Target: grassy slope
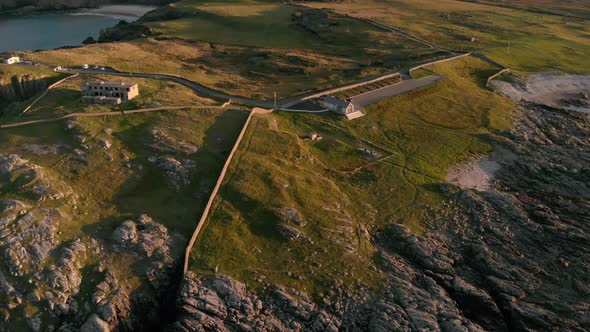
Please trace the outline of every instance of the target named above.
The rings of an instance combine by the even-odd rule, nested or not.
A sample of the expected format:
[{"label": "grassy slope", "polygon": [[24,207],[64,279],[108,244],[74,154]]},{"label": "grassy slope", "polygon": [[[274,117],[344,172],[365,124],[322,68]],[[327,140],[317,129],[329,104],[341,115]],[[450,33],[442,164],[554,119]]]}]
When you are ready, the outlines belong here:
[{"label": "grassy slope", "polygon": [[569,16],[580,18],[590,18],[590,6],[587,1],[583,0],[503,0],[474,0],[474,2],[510,7],[539,12],[539,13]]},{"label": "grassy slope", "polygon": [[[318,290],[334,280],[360,281],[370,285],[379,282],[372,263],[374,251],[364,231],[392,223],[405,223],[418,232],[421,228],[419,221],[426,208],[436,204],[443,198],[438,184],[444,183],[447,170],[455,163],[473,154],[491,151],[484,137],[485,133],[509,128],[511,103],[484,88],[485,79],[499,69],[477,59],[469,58],[428,68],[449,78],[432,87],[394,98],[369,107],[367,117],[350,122],[336,115],[324,115],[280,113],[256,117],[229,172],[208,222],[194,249],[192,269],[202,273],[209,273],[216,267],[223,273],[227,273],[251,284],[281,283],[308,290]],[[276,211],[282,208],[295,208],[307,224],[301,228],[313,242],[285,241],[278,232],[279,215]],[[368,157],[358,151],[359,147],[369,148],[387,159],[379,161]],[[324,139],[316,142],[301,140],[310,132],[318,132]],[[289,271],[302,275],[304,279],[298,280],[288,276]],[[353,246],[354,253],[349,253],[345,248],[347,244]],[[322,264],[319,269],[312,262]]]},{"label": "grassy slope", "polygon": [[[426,39],[454,49],[482,52],[499,62],[516,70],[527,72],[558,70],[569,72],[590,73],[587,56],[590,52],[590,25],[588,20],[551,15],[516,9],[466,2],[447,0],[438,1],[430,0],[398,0],[376,1],[369,0],[340,3],[313,2],[314,7],[329,7],[341,12],[346,12],[353,16],[367,17],[402,29]],[[475,37],[476,41],[471,43],[471,37]]]},{"label": "grassy slope", "polygon": [[318,52],[350,57],[361,57],[364,61],[372,52],[375,57],[377,52],[385,52],[403,59],[420,54],[424,46],[397,34],[386,33],[361,21],[334,15],[324,22],[332,24],[319,30],[321,34],[315,34],[296,25],[291,18],[302,9],[279,2],[247,1],[218,1],[184,0],[172,5],[176,10],[189,16],[181,19],[163,21],[152,24],[156,31],[168,36],[194,40],[202,40],[224,44],[283,49],[311,49]]},{"label": "grassy slope", "polygon": [[19,74],[22,75],[47,76],[60,76],[61,74],[53,72],[51,69],[45,66],[39,66],[17,65],[9,65],[0,63],[0,75],[5,76],[10,76]]},{"label": "grassy slope", "polygon": [[110,66],[122,71],[159,73],[183,76],[207,86],[233,94],[265,99],[271,99],[275,90],[281,98],[312,89],[322,89],[404,66],[417,61],[441,55],[435,51],[398,34],[384,32],[366,23],[339,15],[333,14],[326,18],[311,18],[311,22],[322,21],[322,27],[315,27],[315,33],[293,23],[292,14],[302,9],[277,2],[245,1],[209,1],[183,0],[159,11],[165,12],[171,10],[182,13],[185,17],[172,19],[152,13],[152,18],[145,22],[159,34],[158,39],[147,39],[130,42],[92,45],[81,48],[48,51],[30,54],[32,58],[55,65],[76,66],[86,63]]},{"label": "grassy slope", "polygon": [[124,72],[142,72],[175,75],[185,77],[199,83],[230,94],[270,100],[275,90],[281,97],[296,94],[305,89],[326,87],[382,72],[384,68],[370,67],[361,67],[355,61],[342,57],[328,56],[309,51],[260,49],[218,45],[213,48],[207,43],[186,42],[178,40],[162,40],[147,39],[128,42],[90,45],[82,48],[53,50],[29,54],[31,58],[55,65],[76,66],[86,63],[109,66]]}]

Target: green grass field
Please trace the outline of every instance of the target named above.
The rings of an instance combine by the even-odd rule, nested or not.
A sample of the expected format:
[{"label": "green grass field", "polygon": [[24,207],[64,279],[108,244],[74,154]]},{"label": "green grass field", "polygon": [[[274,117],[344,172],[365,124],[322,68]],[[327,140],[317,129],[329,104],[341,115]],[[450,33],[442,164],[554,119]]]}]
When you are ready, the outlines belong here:
[{"label": "green grass field", "polygon": [[590,7],[585,0],[571,0],[567,1],[553,0],[512,0],[508,1],[504,0],[475,0],[474,2],[519,9],[545,14],[569,16],[577,18],[583,18],[587,19],[590,18]]},{"label": "green grass field", "polygon": [[[375,272],[374,249],[366,232],[393,223],[404,223],[417,232],[422,231],[421,218],[428,207],[436,206],[443,198],[440,187],[446,183],[446,173],[452,165],[475,154],[486,153],[492,149],[485,139],[485,134],[510,128],[512,103],[484,88],[486,78],[499,69],[473,57],[434,66],[429,69],[448,78],[431,87],[387,100],[367,108],[367,116],[352,122],[332,113],[323,115],[283,113],[256,116],[229,171],[205,228],[201,234],[193,251],[192,270],[206,274],[216,270],[233,276],[252,285],[279,283],[310,291],[320,291],[336,279],[351,284],[360,283],[371,287],[379,284],[379,273]],[[307,240],[287,240],[279,231],[284,223],[297,227],[306,234]],[[298,217],[282,221],[282,213],[286,208],[297,212]],[[324,137],[320,142],[303,139],[312,131]],[[374,151],[374,156],[358,148]]]},{"label": "green grass field", "polygon": [[[178,19],[158,21],[149,24],[156,32],[168,37],[179,38],[253,47],[285,49],[310,49],[322,53],[327,53],[350,58],[358,57],[367,62],[371,56],[377,58],[380,53],[387,53],[389,57],[396,57],[405,61],[428,51],[420,44],[397,34],[386,33],[364,22],[338,15],[322,16],[319,11],[304,10],[298,7],[279,2],[263,1],[221,1],[183,0],[170,6],[183,17]],[[308,17],[304,26],[295,23],[295,17]],[[171,10],[163,7],[162,11]],[[157,16],[157,11],[150,16]]]}]

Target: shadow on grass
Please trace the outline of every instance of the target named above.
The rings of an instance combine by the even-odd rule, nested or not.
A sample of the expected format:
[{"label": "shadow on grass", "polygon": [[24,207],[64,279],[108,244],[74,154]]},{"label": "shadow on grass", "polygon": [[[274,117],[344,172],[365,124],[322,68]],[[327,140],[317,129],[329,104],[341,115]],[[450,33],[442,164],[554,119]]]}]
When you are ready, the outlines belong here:
[{"label": "shadow on grass", "polygon": [[276,222],[278,219],[275,213],[266,206],[263,202],[246,197],[238,188],[230,184],[226,184],[222,190],[221,197],[226,201],[231,203],[235,209],[239,211],[244,219],[248,220],[247,225],[253,235],[270,239],[275,240],[280,238],[280,234],[276,226]]},{"label": "shadow on grass", "polygon": [[[144,166],[135,170],[133,175],[128,178],[126,182],[122,184],[114,196],[113,201],[121,215],[132,215],[136,217],[141,214],[146,214],[163,224],[172,232],[178,232],[188,239],[192,233],[198,221],[222,168],[247,116],[246,112],[230,110],[224,112],[216,117],[212,125],[207,128],[203,142],[196,153],[192,154],[178,153],[173,155],[160,153],[151,147],[153,143],[149,133],[150,129],[159,125],[151,121],[147,121],[138,126],[131,126],[116,136],[127,143],[127,149],[137,156],[133,163]],[[193,162],[195,167],[190,174],[190,184],[177,191],[171,186],[163,170],[154,163],[148,162],[148,157],[169,156],[181,161],[188,160]]]}]

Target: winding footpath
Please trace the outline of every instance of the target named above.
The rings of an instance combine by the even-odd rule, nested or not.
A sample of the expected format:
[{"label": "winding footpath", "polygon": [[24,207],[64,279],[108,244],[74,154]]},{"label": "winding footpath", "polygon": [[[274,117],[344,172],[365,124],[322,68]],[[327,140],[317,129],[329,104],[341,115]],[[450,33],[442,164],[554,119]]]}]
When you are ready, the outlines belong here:
[{"label": "winding footpath", "polygon": [[140,113],[146,113],[160,111],[178,110],[185,109],[224,109],[229,103],[229,102],[219,106],[197,106],[193,105],[181,106],[168,106],[121,111],[101,112],[88,113],[84,112],[73,113],[67,114],[63,116],[50,118],[33,120],[15,123],[0,125],[0,129],[14,128],[37,124],[55,122],[70,118],[79,117],[113,116]]}]

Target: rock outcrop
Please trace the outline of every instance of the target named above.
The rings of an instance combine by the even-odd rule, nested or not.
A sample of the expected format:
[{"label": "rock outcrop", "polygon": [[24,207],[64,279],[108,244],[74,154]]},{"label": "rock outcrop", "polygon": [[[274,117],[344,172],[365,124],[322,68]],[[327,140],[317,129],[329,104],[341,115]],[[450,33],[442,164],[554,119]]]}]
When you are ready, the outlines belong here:
[{"label": "rock outcrop", "polygon": [[318,308],[306,294],[298,293],[297,297],[291,294],[283,287],[278,286],[259,296],[246,290],[245,285],[225,275],[221,275],[199,278],[193,273],[189,272],[181,290],[182,298],[180,299],[181,317],[169,330],[174,331],[302,331],[338,331],[339,321],[336,317],[323,310]]},{"label": "rock outcrop", "polygon": [[[147,215],[141,215],[135,220],[123,221],[108,238],[64,234],[63,229],[70,229],[76,218],[69,213],[70,207],[76,205],[78,198],[73,189],[48,169],[13,154],[0,154],[0,190],[10,193],[13,198],[0,198],[0,302],[0,331],[9,331],[11,326],[25,322],[32,331],[131,331],[159,321],[160,298],[174,284],[171,278],[181,254],[181,245],[184,241]],[[119,264],[113,264],[114,256],[127,256],[129,264],[133,264],[132,276],[144,285],[131,291]]]}]

